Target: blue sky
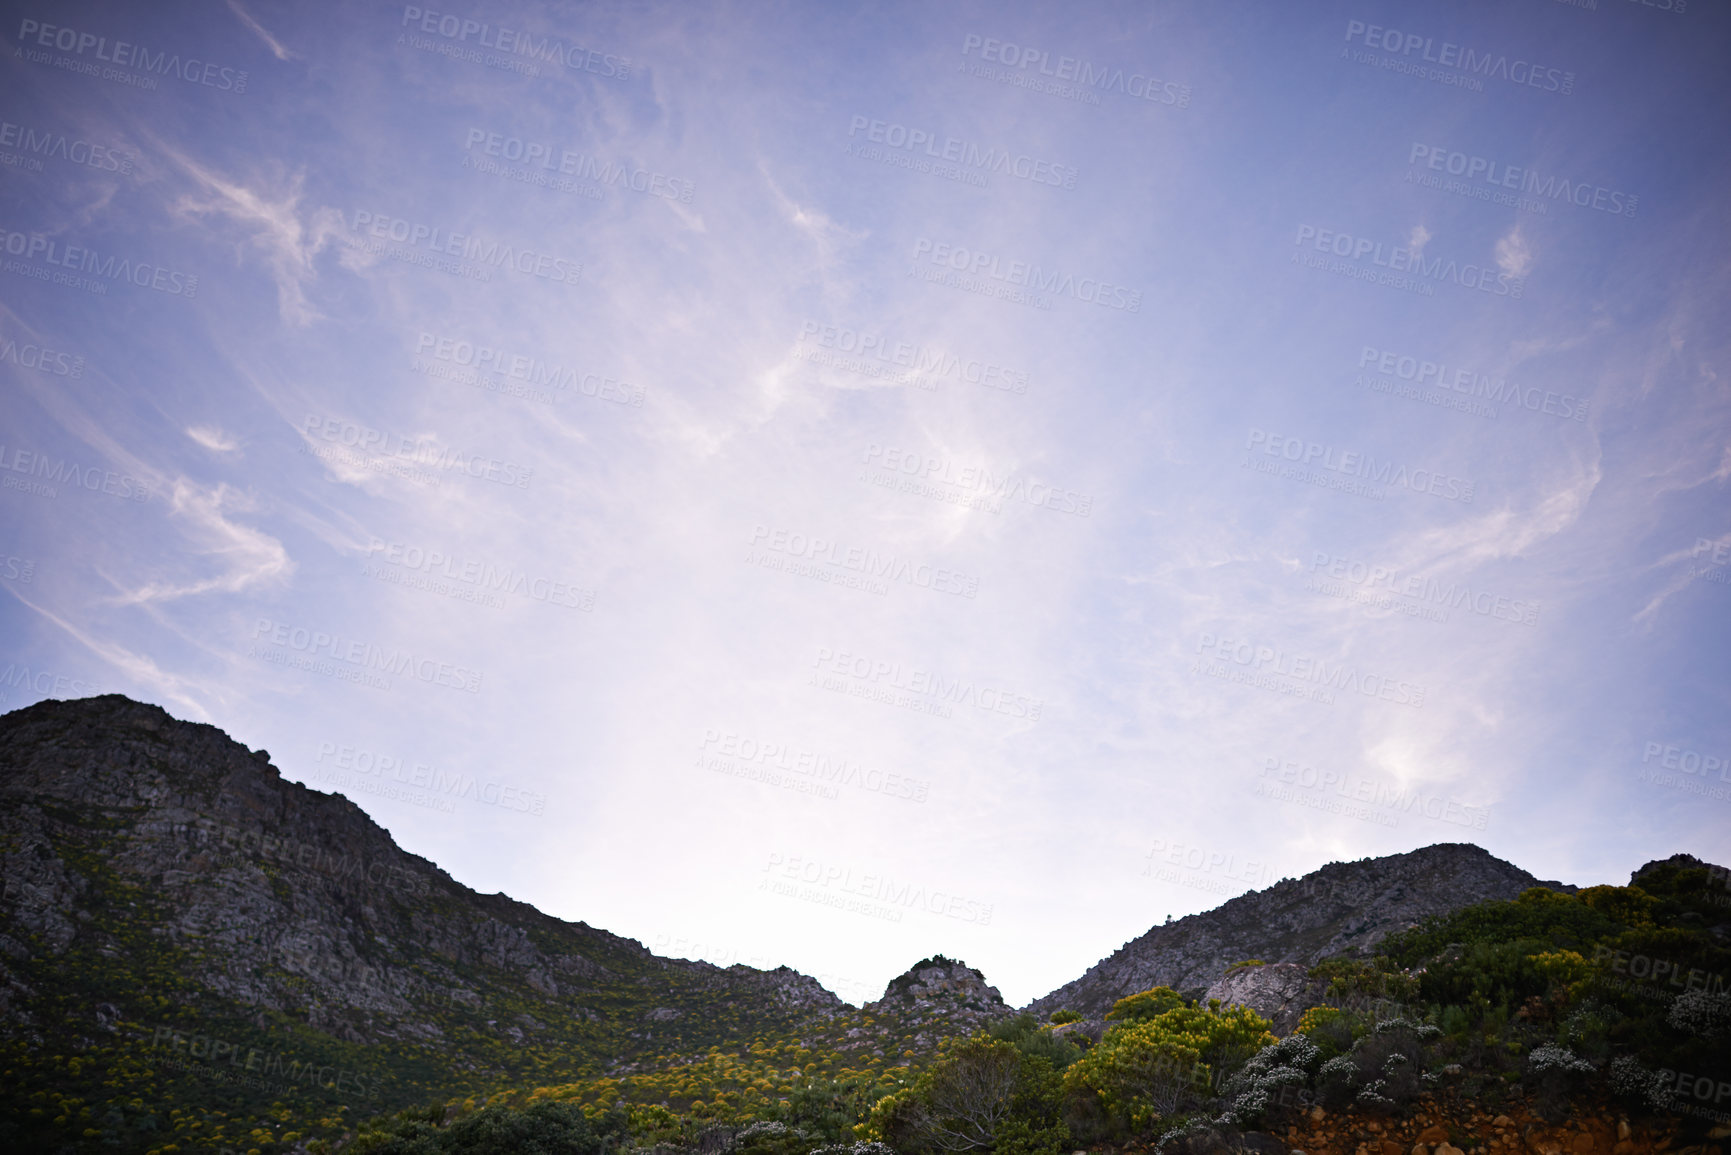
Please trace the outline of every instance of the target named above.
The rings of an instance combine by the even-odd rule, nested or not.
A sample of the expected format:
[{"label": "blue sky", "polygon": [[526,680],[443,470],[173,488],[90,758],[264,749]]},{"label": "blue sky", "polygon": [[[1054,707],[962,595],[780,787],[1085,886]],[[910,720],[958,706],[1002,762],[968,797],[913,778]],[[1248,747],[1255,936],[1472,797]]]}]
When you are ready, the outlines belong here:
[{"label": "blue sky", "polygon": [[0,376],[5,398],[0,475],[0,706],[114,690],[220,726],[311,787],[341,791],[458,880],[694,958],[801,968],[856,1003],[935,951],[977,964],[1014,1004],[1042,995],[1152,925],[1334,860],[1471,840],[1543,877],[1598,883],[1680,849],[1724,861],[1731,822],[1731,511],[1727,365],[1727,16],[1711,5],[1513,3],[1038,5],[317,5],[9,5],[0,132]]}]

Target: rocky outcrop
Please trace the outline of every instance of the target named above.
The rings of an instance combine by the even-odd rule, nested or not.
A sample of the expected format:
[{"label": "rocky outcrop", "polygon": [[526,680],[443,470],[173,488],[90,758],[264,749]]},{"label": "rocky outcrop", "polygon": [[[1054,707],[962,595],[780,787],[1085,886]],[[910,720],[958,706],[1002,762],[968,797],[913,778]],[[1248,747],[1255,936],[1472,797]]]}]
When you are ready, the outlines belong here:
[{"label": "rocky outcrop", "polygon": [[1304,1011],[1323,1002],[1323,994],[1326,983],[1308,978],[1308,968],[1294,962],[1236,966],[1208,987],[1204,995],[1205,1000],[1219,999],[1223,1007],[1245,1006],[1271,1022],[1273,1031],[1278,1036],[1288,1035],[1296,1028]]},{"label": "rocky outcrop", "polygon": [[918,963],[889,983],[883,997],[868,1008],[881,1013],[893,1009],[918,1013],[1003,1015],[1009,1010],[996,987],[988,986],[981,971],[940,955]]},{"label": "rocky outcrop", "polygon": [[865,1005],[864,1012],[888,1028],[877,1033],[900,1036],[911,1033],[915,1046],[926,1045],[950,1036],[966,1035],[1012,1014],[996,988],[988,985],[981,971],[940,955],[921,961],[889,983],[881,999]]},{"label": "rocky outcrop", "polygon": [[1216,909],[1153,928],[1089,970],[1084,976],[1031,1003],[1027,1009],[1043,1018],[1056,1010],[1071,1009],[1099,1019],[1118,998],[1162,985],[1199,997],[1233,964],[1249,959],[1309,965],[1336,954],[1368,952],[1386,934],[1479,901],[1514,898],[1529,887],[1544,886],[1572,892],[1575,887],[1541,880],[1471,844],[1440,844],[1403,854],[1327,865],[1308,875],[1234,898]]}]

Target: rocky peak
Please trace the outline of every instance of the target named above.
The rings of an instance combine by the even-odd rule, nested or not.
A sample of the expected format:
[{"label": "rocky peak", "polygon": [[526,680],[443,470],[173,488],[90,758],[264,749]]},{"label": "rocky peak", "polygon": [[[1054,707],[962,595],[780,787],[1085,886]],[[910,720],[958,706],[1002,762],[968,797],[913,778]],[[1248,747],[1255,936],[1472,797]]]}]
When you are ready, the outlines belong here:
[{"label": "rocky peak", "polygon": [[1007,1012],[1008,1008],[997,989],[987,984],[982,972],[959,961],[937,955],[918,963],[889,983],[882,999],[872,1005],[874,1009],[888,1010],[894,1004],[900,1009],[937,1009],[963,1007],[985,1011]]},{"label": "rocky peak", "polygon": [[1199,997],[1233,964],[1250,958],[1308,966],[1334,954],[1367,954],[1384,936],[1461,907],[1490,899],[1511,899],[1538,885],[1571,892],[1576,888],[1542,880],[1472,844],[1439,844],[1402,854],[1326,865],[1306,876],[1242,895],[1213,910],[1154,927],[1095,966],[1082,977],[1031,1003],[1027,1009],[1042,1018],[1058,1009],[1073,1009],[1091,1018],[1101,1017],[1118,998],[1162,985]]}]

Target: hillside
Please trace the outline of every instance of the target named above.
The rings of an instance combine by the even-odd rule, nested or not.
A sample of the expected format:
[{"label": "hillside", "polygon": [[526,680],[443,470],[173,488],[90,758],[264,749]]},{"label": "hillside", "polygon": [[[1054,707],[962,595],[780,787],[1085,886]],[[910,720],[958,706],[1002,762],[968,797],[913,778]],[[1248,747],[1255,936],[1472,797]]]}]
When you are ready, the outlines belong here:
[{"label": "hillside", "polygon": [[1572,893],[1575,887],[1543,881],[1471,844],[1438,844],[1404,854],[1326,865],[1308,875],[1234,898],[1217,908],[1154,927],[1088,970],[1083,976],[1034,1001],[1025,1009],[1041,1017],[1063,1008],[1099,1019],[1121,997],[1162,985],[1197,996],[1219,979],[1227,967],[1246,960],[1310,965],[1337,954],[1365,954],[1387,934],[1482,900],[1513,898],[1534,885]]},{"label": "hillside", "polygon": [[[262,1155],[399,1155],[503,1148],[424,1146],[433,1124],[614,1128],[562,1149],[602,1155],[615,1137],[646,1155],[798,1155],[857,1136],[897,1138],[899,1155],[925,1155],[932,1108],[962,1088],[1013,1087],[1019,1155],[1125,1146],[1205,1110],[1306,1131],[1306,1149],[1354,1154],[1394,1108],[1421,1111],[1399,1133],[1480,1127],[1486,1103],[1552,1127],[1559,1093],[1632,1096],[1660,1113],[1641,1135],[1667,1135],[1675,1099],[1654,1073],[1705,1072],[1731,1088],[1720,1054],[1731,1031],[1731,875],[1686,854],[1647,864],[1626,888],[1545,883],[1471,845],[1443,845],[1334,865],[1150,931],[1017,1016],[979,970],[940,955],[917,962],[864,1008],[849,1007],[806,975],[660,958],[635,941],[470,889],[400,846],[351,801],[283,780],[264,751],[250,751],[216,729],[113,695],[72,702],[41,702],[0,719],[0,1149],[123,1152],[257,1151]],[[1246,1060],[1277,1035],[1299,1066],[1262,1070]],[[1417,1033],[1385,1035],[1395,1014],[1434,1020]],[[1559,1038],[1586,1055],[1536,1060]],[[1112,1023],[1101,1021],[1118,998],[1147,991]],[[1637,1064],[1613,1078],[1612,1058]]]},{"label": "hillside", "polygon": [[947,997],[899,998],[861,1013],[803,974],[659,958],[637,942],[460,885],[435,864],[404,851],[350,800],[283,780],[264,751],[249,751],[212,726],[178,721],[160,709],[113,695],[70,702],[45,701],[0,718],[0,1040],[15,1071],[0,1091],[35,1094],[35,1077],[51,1069],[82,1103],[137,1100],[143,1106],[100,1111],[102,1136],[120,1142],[170,1128],[168,1104],[194,1104],[226,1116],[257,1115],[276,1098],[340,1131],[343,1118],[462,1095],[667,1069],[723,1049],[761,1051],[750,1077],[774,1089],[803,1073],[879,1079],[909,1046],[924,1046],[984,1013]]}]

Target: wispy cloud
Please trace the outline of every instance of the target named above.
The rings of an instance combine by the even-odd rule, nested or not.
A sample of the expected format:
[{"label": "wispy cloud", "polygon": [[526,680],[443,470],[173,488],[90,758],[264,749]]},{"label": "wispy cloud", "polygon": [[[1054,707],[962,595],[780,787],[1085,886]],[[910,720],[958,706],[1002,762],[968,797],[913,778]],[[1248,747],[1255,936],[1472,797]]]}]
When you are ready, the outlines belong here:
[{"label": "wispy cloud", "polygon": [[186,433],[196,443],[213,452],[225,454],[236,453],[240,447],[239,442],[215,425],[195,425],[187,428]]},{"label": "wispy cloud", "polygon": [[185,559],[205,558],[218,573],[188,581],[152,581],[124,592],[113,599],[120,604],[167,601],[216,593],[233,594],[284,580],[293,573],[294,565],[282,543],[270,535],[236,520],[233,515],[256,512],[257,506],[251,495],[222,484],[209,489],[181,479],[174,484],[169,497],[172,519],[179,524],[187,542]]},{"label": "wispy cloud", "polygon": [[257,35],[267,46],[275,57],[281,62],[299,58],[297,54],[291,51],[267,30],[236,0],[226,0],[229,8],[243,24]]}]

